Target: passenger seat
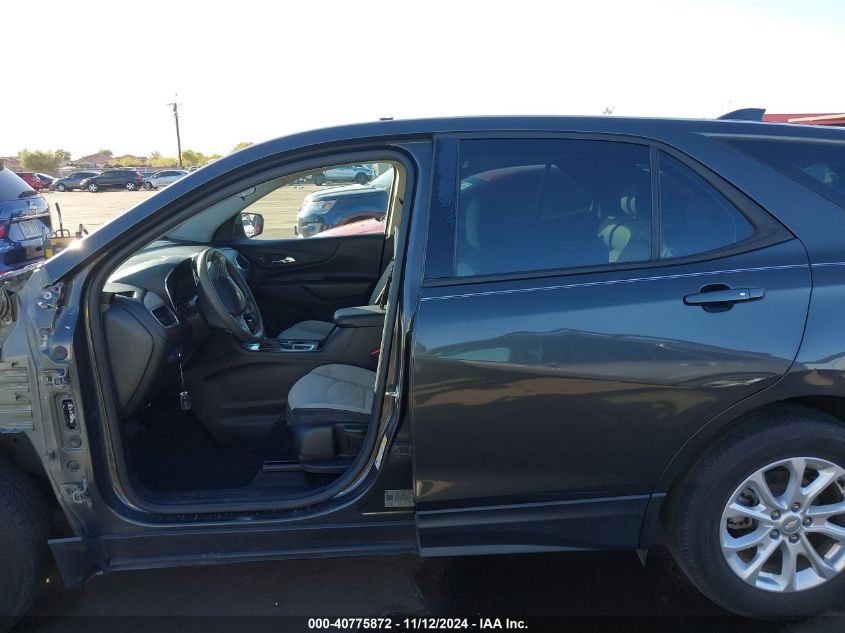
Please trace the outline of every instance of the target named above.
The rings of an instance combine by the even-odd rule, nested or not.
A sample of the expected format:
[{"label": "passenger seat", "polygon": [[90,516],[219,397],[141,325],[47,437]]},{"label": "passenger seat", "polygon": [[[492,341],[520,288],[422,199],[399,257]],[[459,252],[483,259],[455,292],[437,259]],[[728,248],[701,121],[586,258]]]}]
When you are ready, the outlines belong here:
[{"label": "passenger seat", "polygon": [[[620,212],[608,217],[600,224],[598,235],[608,249],[608,263],[636,261],[643,261],[650,258],[651,228],[650,219],[651,215],[650,200],[645,204],[640,203],[638,197],[634,195],[623,195],[620,199]],[[650,218],[644,221],[643,217]]]},{"label": "passenger seat", "polygon": [[[307,320],[296,324],[277,335],[277,340],[286,341],[284,340],[310,342],[318,342],[323,340],[331,333],[335,326],[334,322],[327,322],[315,320]],[[392,259],[386,266],[369,299],[369,305],[374,305],[380,303],[383,295],[386,290],[394,264]]]}]

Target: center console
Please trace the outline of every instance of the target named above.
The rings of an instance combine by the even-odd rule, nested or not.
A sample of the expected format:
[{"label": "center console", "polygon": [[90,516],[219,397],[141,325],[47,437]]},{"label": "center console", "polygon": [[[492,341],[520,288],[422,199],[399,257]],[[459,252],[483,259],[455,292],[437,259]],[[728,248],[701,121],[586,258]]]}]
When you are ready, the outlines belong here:
[{"label": "center console", "polygon": [[350,364],[374,370],[378,360],[378,352],[384,325],[385,311],[383,307],[378,305],[341,308],[335,312],[333,320],[335,326],[323,340],[293,340],[265,339],[259,343],[252,343],[245,346],[250,351],[273,353],[304,354],[311,356],[310,360],[323,364],[328,362]]}]

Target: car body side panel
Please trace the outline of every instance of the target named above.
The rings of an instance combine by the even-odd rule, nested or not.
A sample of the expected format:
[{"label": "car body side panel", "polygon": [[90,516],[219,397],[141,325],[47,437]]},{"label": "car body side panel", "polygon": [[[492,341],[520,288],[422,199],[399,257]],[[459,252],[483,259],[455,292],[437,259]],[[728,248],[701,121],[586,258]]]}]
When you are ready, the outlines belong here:
[{"label": "car body side panel", "polygon": [[[841,416],[845,411],[845,349],[840,322],[845,310],[845,261],[812,265],[813,287],[804,336],[796,359],[785,376],[779,381],[720,413],[700,428],[675,454],[655,486],[655,496],[660,497],[666,494],[697,453],[741,422],[743,417],[784,401],[803,402]],[[643,534],[653,533],[658,518],[656,513],[646,519]],[[639,546],[646,547],[650,544],[645,540]]]},{"label": "car body side panel", "polygon": [[[649,495],[672,457],[701,426],[727,408],[778,381],[792,365],[803,335],[811,284],[806,254],[798,239],[716,261],[637,271],[619,271],[515,281],[424,288],[415,329],[414,356],[413,430],[417,504],[422,512],[522,505],[530,515],[532,504]],[[684,303],[682,298],[709,283],[765,288],[763,300],[738,304],[726,312],[714,313]],[[420,538],[425,548],[424,522]]]}]

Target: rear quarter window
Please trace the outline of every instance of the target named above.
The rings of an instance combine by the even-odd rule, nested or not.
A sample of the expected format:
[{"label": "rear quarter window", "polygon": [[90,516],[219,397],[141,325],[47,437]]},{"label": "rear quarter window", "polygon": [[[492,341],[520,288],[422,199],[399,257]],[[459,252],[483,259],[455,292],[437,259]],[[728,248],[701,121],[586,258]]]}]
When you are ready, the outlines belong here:
[{"label": "rear quarter window", "polygon": [[25,193],[34,191],[27,183],[16,174],[8,169],[2,169],[0,172],[0,200],[15,200],[28,195],[34,195],[31,193]]},{"label": "rear quarter window", "polygon": [[719,138],[720,141],[743,152],[756,160],[776,169],[810,189],[824,196],[840,206],[845,207],[845,142],[824,142],[799,139]]}]

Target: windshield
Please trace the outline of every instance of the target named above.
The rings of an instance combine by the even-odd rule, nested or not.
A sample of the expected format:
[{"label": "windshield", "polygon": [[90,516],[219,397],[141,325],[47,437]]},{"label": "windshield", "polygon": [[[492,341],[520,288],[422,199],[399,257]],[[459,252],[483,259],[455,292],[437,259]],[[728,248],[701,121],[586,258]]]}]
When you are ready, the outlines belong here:
[{"label": "windshield", "polygon": [[0,201],[7,200],[14,200],[31,196],[37,195],[37,192],[30,187],[27,183],[16,174],[9,170],[10,169],[0,169]]}]

